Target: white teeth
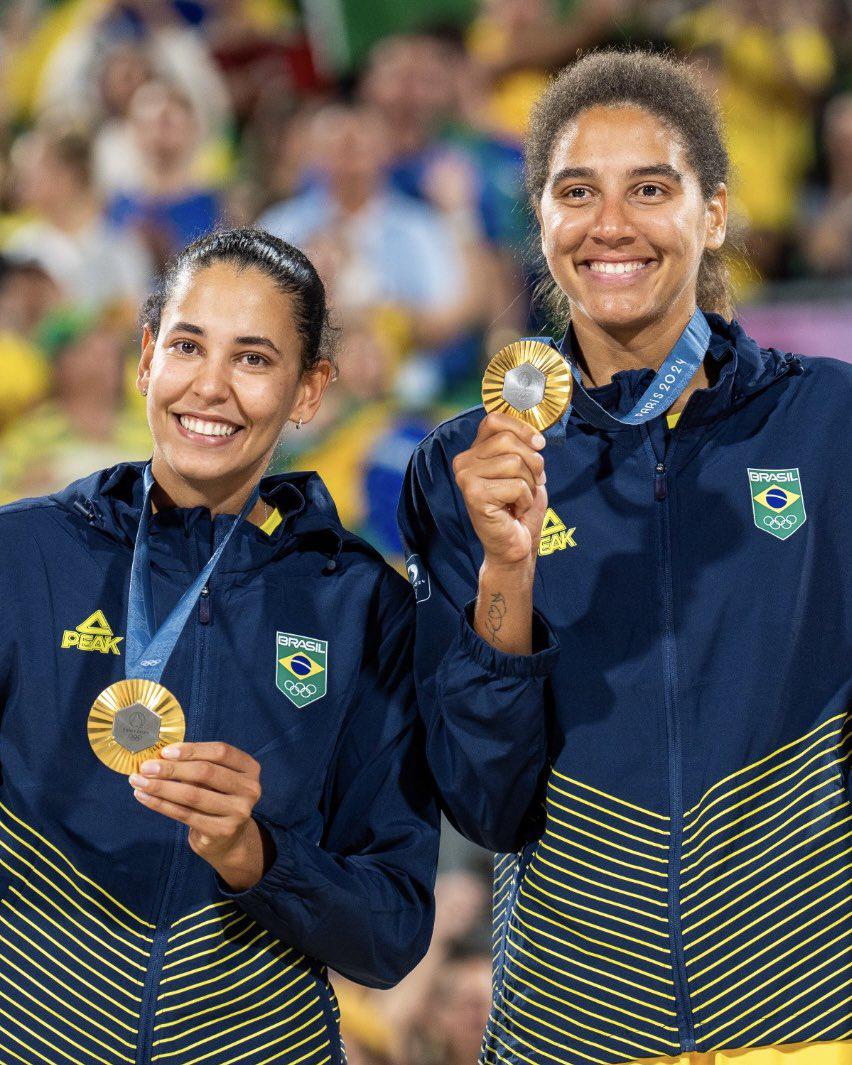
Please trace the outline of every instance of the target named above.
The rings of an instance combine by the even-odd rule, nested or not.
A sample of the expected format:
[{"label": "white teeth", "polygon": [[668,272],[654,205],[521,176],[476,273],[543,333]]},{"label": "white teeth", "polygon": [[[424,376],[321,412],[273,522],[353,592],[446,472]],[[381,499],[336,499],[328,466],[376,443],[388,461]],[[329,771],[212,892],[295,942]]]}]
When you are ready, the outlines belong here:
[{"label": "white teeth", "polygon": [[643,261],[617,262],[594,261],[590,261],[589,266],[592,271],[608,274],[617,274],[632,273],[642,268],[647,264]]},{"label": "white teeth", "polygon": [[197,434],[201,435],[217,437],[233,435],[238,430],[236,426],[218,422],[210,422],[184,415],[179,417],[181,425],[186,429]]}]

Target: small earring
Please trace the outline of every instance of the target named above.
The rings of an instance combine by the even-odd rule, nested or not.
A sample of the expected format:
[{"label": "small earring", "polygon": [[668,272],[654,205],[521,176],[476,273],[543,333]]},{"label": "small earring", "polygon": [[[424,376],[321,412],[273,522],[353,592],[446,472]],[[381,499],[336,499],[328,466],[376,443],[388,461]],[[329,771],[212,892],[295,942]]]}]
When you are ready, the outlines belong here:
[{"label": "small earring", "polygon": [[297,430],[301,430],[302,429],[302,425],[303,423],[302,418],[299,418],[298,422],[296,426]]},{"label": "small earring", "polygon": [[141,390],[141,396],[146,397],[148,393],[148,389],[146,388]]}]

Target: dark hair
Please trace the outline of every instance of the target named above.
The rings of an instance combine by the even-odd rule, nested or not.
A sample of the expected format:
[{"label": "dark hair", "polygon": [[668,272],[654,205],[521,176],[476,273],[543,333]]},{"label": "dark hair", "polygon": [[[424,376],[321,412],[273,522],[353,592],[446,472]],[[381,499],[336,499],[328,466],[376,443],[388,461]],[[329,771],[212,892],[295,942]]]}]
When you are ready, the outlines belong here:
[{"label": "dark hair", "polygon": [[84,130],[75,127],[47,126],[36,134],[47,150],[63,167],[73,172],[81,185],[88,187],[92,182],[92,139]]},{"label": "dark hair", "polygon": [[140,315],[141,325],[147,325],[155,338],[159,332],[163,309],[170,298],[177,282],[184,271],[205,268],[217,262],[231,262],[238,271],[255,268],[271,279],[281,292],[294,297],[296,327],[302,341],[301,363],[303,372],[313,369],[323,360],[335,365],[335,356],[331,338],[333,330],[329,323],[324,285],[312,263],[302,251],[265,231],[251,228],[237,228],[213,232],[193,242],[173,257],[166,266],[153,291],[144,302]]},{"label": "dark hair", "polygon": [[[568,123],[587,108],[626,105],[644,109],[667,124],[680,139],[689,162],[697,175],[703,196],[708,200],[729,177],[729,158],[723,142],[720,117],[714,101],[702,87],[697,72],[684,61],[667,54],[655,54],[639,50],[626,51],[604,50],[585,55],[574,64],[560,71],[534,106],[526,143],[526,185],[533,207],[540,202],[549,172],[553,145]],[[727,265],[722,250],[704,250],[697,280],[697,303],[703,310],[714,311],[728,318],[732,316],[732,300]],[[551,306],[565,301],[546,280],[539,288]]]}]

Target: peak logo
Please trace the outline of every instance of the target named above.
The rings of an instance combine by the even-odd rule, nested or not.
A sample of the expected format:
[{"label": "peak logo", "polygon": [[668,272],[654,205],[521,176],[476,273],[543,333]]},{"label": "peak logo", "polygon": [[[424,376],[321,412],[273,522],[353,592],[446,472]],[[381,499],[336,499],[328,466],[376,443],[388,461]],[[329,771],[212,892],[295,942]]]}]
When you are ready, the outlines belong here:
[{"label": "peak logo", "polygon": [[577,527],[567,528],[552,508],[548,508],[545,514],[542,526],[538,553],[540,557],[549,555],[555,552],[577,547],[574,535]]},{"label": "peak logo", "polygon": [[75,648],[80,651],[120,655],[119,643],[125,638],[121,636],[115,636],[102,611],[98,609],[74,629],[64,630],[60,647],[64,649]]}]

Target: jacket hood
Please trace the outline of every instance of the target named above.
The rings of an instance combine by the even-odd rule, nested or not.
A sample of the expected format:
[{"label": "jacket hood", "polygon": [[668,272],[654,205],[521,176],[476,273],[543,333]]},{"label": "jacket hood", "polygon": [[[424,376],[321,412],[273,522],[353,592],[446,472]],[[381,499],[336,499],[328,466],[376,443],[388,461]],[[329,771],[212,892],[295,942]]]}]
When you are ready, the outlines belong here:
[{"label": "jacket hood", "polygon": [[[261,545],[266,546],[263,562],[293,549],[294,544],[326,555],[333,570],[345,540],[357,541],[341,525],[333,500],[319,475],[314,472],[297,472],[264,477],[261,482],[261,497],[277,508],[282,518],[281,524],[270,537],[254,526],[247,524],[247,532]],[[139,524],[143,495],[142,474],[147,462],[119,463],[71,484],[52,496],[60,506],[82,518],[94,529],[132,549]],[[202,524],[213,525],[230,520],[230,516],[224,515],[211,519],[210,511],[204,507],[171,508],[158,514],[157,519],[167,525],[181,527],[189,535]]]}]

